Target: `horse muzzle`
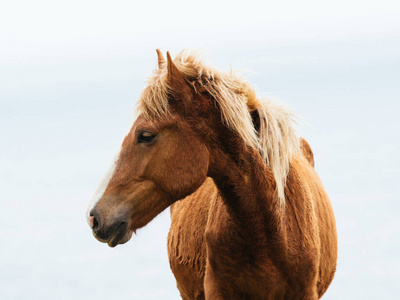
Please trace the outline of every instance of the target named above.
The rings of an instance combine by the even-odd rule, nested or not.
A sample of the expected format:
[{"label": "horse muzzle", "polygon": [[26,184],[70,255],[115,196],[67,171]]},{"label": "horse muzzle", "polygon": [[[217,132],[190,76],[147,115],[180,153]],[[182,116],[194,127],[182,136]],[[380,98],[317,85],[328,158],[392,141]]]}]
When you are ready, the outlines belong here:
[{"label": "horse muzzle", "polygon": [[129,217],[122,216],[108,220],[103,216],[94,208],[90,211],[88,219],[89,225],[91,227],[93,235],[99,242],[107,243],[109,247],[114,247],[119,244],[123,244],[130,240],[133,232],[129,226]]}]

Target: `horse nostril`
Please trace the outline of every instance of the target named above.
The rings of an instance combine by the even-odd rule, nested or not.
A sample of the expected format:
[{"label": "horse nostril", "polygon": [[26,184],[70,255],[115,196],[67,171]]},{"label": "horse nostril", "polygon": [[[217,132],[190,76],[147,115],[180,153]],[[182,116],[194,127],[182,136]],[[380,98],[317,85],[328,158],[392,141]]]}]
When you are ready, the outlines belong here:
[{"label": "horse nostril", "polygon": [[92,210],[90,213],[89,219],[89,223],[90,227],[94,230],[98,229],[99,225],[98,217],[96,217],[96,211]]},{"label": "horse nostril", "polygon": [[94,216],[90,216],[89,218],[89,222],[90,228],[95,229],[98,227],[98,223],[97,219]]},{"label": "horse nostril", "polygon": [[92,229],[95,230],[97,229],[99,224],[98,223],[97,219],[94,217],[93,216],[94,221],[93,219],[93,224]]}]

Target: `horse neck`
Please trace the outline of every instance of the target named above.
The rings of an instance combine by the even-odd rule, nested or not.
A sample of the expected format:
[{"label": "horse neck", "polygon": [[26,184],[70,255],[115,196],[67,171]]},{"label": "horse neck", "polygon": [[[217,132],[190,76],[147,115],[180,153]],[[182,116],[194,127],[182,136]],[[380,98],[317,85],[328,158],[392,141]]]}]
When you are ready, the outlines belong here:
[{"label": "horse neck", "polygon": [[[275,193],[276,184],[272,172],[265,164],[257,151],[247,146],[243,141],[239,142],[235,141],[235,145],[224,145],[223,149],[228,149],[228,151],[215,151],[211,153],[212,157],[209,176],[212,177],[221,194],[223,200],[227,207],[230,215],[234,218],[242,230],[246,230],[246,235],[249,239],[272,244],[264,239],[272,239],[280,241],[279,244],[283,241],[282,236],[282,212]],[[279,246],[275,240],[273,244]]]}]

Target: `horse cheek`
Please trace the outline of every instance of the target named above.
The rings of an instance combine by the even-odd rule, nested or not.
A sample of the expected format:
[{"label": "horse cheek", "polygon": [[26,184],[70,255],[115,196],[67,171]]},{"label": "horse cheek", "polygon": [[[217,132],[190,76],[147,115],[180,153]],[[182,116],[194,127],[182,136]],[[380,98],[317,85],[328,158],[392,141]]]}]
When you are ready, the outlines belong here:
[{"label": "horse cheek", "polygon": [[190,147],[194,145],[187,144],[185,147],[180,147],[179,153],[174,160],[173,172],[169,176],[170,180],[169,184],[173,191],[174,196],[176,200],[181,199],[189,195],[198,189],[203,183],[207,177],[209,163],[208,152],[205,146],[201,144],[194,147]]}]

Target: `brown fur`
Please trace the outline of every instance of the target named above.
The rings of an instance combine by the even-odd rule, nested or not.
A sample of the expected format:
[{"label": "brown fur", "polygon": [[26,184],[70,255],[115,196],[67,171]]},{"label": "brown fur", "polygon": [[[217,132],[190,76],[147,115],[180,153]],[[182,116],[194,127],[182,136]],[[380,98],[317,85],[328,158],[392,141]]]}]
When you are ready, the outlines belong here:
[{"label": "brown fur", "polygon": [[[312,150],[305,140],[301,138],[301,148],[304,157],[298,156],[293,161],[286,190],[287,202],[286,212],[290,215],[286,216],[288,249],[291,258],[295,260],[294,265],[298,264],[297,268],[300,273],[304,272],[303,278],[307,276],[309,272],[319,279],[315,282],[318,298],[323,295],[333,278],[336,266],[337,248],[337,239],[333,212],[329,200],[317,175],[310,165],[314,167],[314,160]],[[183,299],[204,299],[204,271],[206,267],[207,255],[204,236],[207,228],[207,220],[214,217],[210,215],[210,211],[216,212],[223,205],[217,188],[212,179],[208,178],[205,182],[196,192],[182,200],[175,203],[171,206],[171,227],[168,238],[168,250],[171,267],[177,280],[178,287]],[[312,249],[319,254],[318,259],[323,264],[318,264],[318,272],[311,273],[309,269],[304,267],[310,259],[307,252]],[[274,292],[272,291],[268,299],[301,299],[301,286],[299,291],[294,291],[290,294]],[[231,274],[242,272],[243,260],[227,256],[225,264],[239,268]],[[264,293],[257,295],[259,289],[255,289],[253,295],[248,294],[249,299],[265,299]],[[305,199],[311,202],[312,193],[316,193],[319,198],[316,202],[316,207],[312,207],[312,203],[306,203]],[[250,281],[253,275],[249,275],[242,278],[243,282]],[[269,270],[265,277],[271,273],[278,272],[277,270]],[[304,171],[295,175],[295,168]],[[274,289],[279,290],[279,285],[274,282]],[[234,250],[232,251],[246,253],[246,250]],[[304,183],[310,182],[311,187]],[[233,249],[238,248],[235,243]],[[309,234],[304,236],[304,231]],[[320,249],[314,249],[319,245]],[[323,227],[320,232],[319,226]],[[319,232],[319,236],[314,236]],[[303,192],[298,195],[299,191]]]},{"label": "brown fur", "polygon": [[[284,202],[277,193],[276,176],[261,155],[263,151],[243,130],[234,130],[222,113],[221,101],[216,101],[214,94],[207,91],[197,91],[195,87],[173,62],[169,54],[165,63],[159,53],[160,67],[166,68],[166,72],[159,72],[169,86],[165,94],[164,112],[157,111],[154,99],[141,100],[141,113],[125,140],[114,173],[103,195],[93,210],[93,215],[100,217],[94,234],[102,241],[112,239],[113,244],[126,242],[127,234],[116,229],[114,236],[109,228],[120,228],[117,224],[126,224],[133,231],[145,225],[160,212],[171,205],[171,227],[168,239],[168,249],[171,268],[177,281],[177,285],[183,299],[318,299],[325,293],[334,276],[337,257],[337,240],[334,216],[328,197],[313,167],[314,160],[311,148],[305,140],[299,141],[301,151],[285,151],[286,155],[291,155],[284,191]],[[251,101],[246,110],[253,123],[257,135],[262,116],[253,113],[259,108],[259,101]],[[139,142],[142,131],[153,134],[156,138],[148,143]],[[155,94],[154,87],[149,87],[147,96]],[[272,118],[269,110],[263,117]]]}]

